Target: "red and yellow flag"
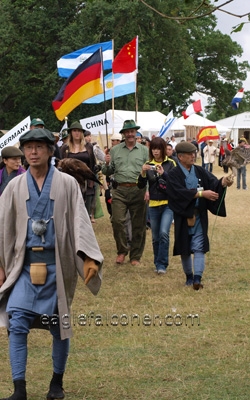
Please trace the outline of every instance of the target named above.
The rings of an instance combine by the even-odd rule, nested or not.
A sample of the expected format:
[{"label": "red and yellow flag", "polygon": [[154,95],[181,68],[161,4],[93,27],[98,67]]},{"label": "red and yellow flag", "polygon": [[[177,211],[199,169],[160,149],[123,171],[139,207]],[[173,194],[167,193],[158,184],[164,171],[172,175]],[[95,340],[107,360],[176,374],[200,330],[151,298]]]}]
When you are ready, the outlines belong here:
[{"label": "red and yellow flag", "polygon": [[125,45],[124,45],[115,58],[112,64],[112,69],[114,74],[117,73],[130,73],[134,71],[138,68],[138,36],[136,36],[133,40]]},{"label": "red and yellow flag", "polygon": [[212,140],[219,139],[219,133],[216,127],[217,126],[209,126],[202,128],[199,132],[197,136],[197,142],[200,143],[208,140]]},{"label": "red and yellow flag", "polygon": [[102,78],[103,74],[101,54],[101,49],[99,49],[94,53],[85,61],[77,67],[63,85],[55,98],[52,102],[52,106],[58,119],[62,121],[68,114],[84,101],[96,95],[103,93]]}]

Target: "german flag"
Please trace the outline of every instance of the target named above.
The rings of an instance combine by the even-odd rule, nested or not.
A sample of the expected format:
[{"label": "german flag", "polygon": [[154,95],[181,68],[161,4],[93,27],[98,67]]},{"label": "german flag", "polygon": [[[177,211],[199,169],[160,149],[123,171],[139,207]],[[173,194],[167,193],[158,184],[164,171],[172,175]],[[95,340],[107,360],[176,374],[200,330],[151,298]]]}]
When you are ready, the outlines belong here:
[{"label": "german flag", "polygon": [[204,142],[211,139],[212,140],[219,139],[219,133],[216,127],[217,126],[209,126],[202,128],[199,132],[197,136],[197,142],[200,143],[200,142]]},{"label": "german flag", "polygon": [[101,49],[99,49],[94,53],[75,69],[75,70],[65,82],[56,97],[52,102],[52,106],[57,117],[61,121],[73,110],[84,101],[96,95],[103,93],[102,78],[103,71],[102,70],[102,64]]}]

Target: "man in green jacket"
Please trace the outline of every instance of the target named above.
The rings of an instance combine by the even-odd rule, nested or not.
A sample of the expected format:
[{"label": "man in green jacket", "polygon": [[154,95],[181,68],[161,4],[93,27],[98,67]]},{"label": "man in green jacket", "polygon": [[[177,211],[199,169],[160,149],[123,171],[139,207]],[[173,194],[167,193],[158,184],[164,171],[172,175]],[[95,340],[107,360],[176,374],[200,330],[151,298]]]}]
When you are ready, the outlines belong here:
[{"label": "man in green jacket", "polygon": [[[102,171],[106,176],[114,175],[115,184],[113,185],[112,196],[112,220],[113,234],[116,242],[117,252],[116,264],[123,264],[126,256],[129,252],[130,261],[133,266],[139,265],[145,244],[146,232],[146,206],[145,195],[146,187],[143,191],[137,188],[137,179],[140,173],[142,166],[148,159],[148,148],[136,141],[136,133],[139,128],[133,120],[126,120],[120,132],[124,135],[125,140],[119,144],[111,148],[110,153],[106,154],[105,161]],[[126,219],[127,211],[129,211],[131,219],[132,235],[132,240],[130,250],[127,245],[127,239],[124,227]]]}]

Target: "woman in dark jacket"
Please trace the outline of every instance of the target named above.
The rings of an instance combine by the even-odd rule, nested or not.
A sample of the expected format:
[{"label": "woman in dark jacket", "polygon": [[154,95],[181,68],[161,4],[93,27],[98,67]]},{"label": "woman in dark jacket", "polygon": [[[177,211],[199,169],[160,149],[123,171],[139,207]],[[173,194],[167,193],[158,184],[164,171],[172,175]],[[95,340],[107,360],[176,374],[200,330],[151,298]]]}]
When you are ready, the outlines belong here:
[{"label": "woman in dark jacket", "polygon": [[149,190],[149,212],[152,234],[152,241],[154,256],[155,271],[159,274],[165,274],[168,266],[169,254],[169,233],[172,221],[173,221],[173,214],[168,205],[168,191],[166,185],[166,178],[168,171],[169,171],[176,166],[175,161],[166,157],[166,143],[162,138],[158,137],[151,140],[149,148],[149,162],[143,165],[141,173],[138,178],[138,188],[144,188],[148,182]]},{"label": "woman in dark jacket", "polygon": [[[96,164],[96,160],[94,155],[93,148],[92,144],[85,142],[84,137],[84,130],[80,122],[76,121],[71,124],[71,126],[67,129],[69,133],[69,138],[67,143],[62,146],[60,150],[61,158],[75,158],[82,161],[94,172],[94,168]],[[88,180],[86,188],[81,188],[85,202],[85,205],[89,215],[92,219],[91,212],[92,204],[95,193],[94,181]]]}]

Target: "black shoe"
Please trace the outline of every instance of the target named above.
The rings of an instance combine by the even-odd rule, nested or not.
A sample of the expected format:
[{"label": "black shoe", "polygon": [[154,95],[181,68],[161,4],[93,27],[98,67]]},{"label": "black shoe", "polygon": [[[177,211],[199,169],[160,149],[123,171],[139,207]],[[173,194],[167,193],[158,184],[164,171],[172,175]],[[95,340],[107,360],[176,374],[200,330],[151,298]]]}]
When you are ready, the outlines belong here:
[{"label": "black shoe", "polygon": [[185,285],[188,286],[192,286],[193,284],[193,274],[186,274],[186,281]]},{"label": "black shoe", "polygon": [[25,380],[15,380],[14,382],[13,380],[14,386],[14,393],[9,397],[0,399],[1,400],[27,400],[26,385],[26,384]]},{"label": "black shoe", "polygon": [[194,290],[198,290],[204,287],[203,286],[201,283],[201,276],[197,275],[194,275],[193,288]]},{"label": "black shoe", "polygon": [[59,374],[53,373],[53,376],[51,380],[50,385],[49,391],[47,395],[47,400],[55,400],[64,399],[65,396],[64,391],[62,386],[63,384],[62,382],[63,374]]}]

